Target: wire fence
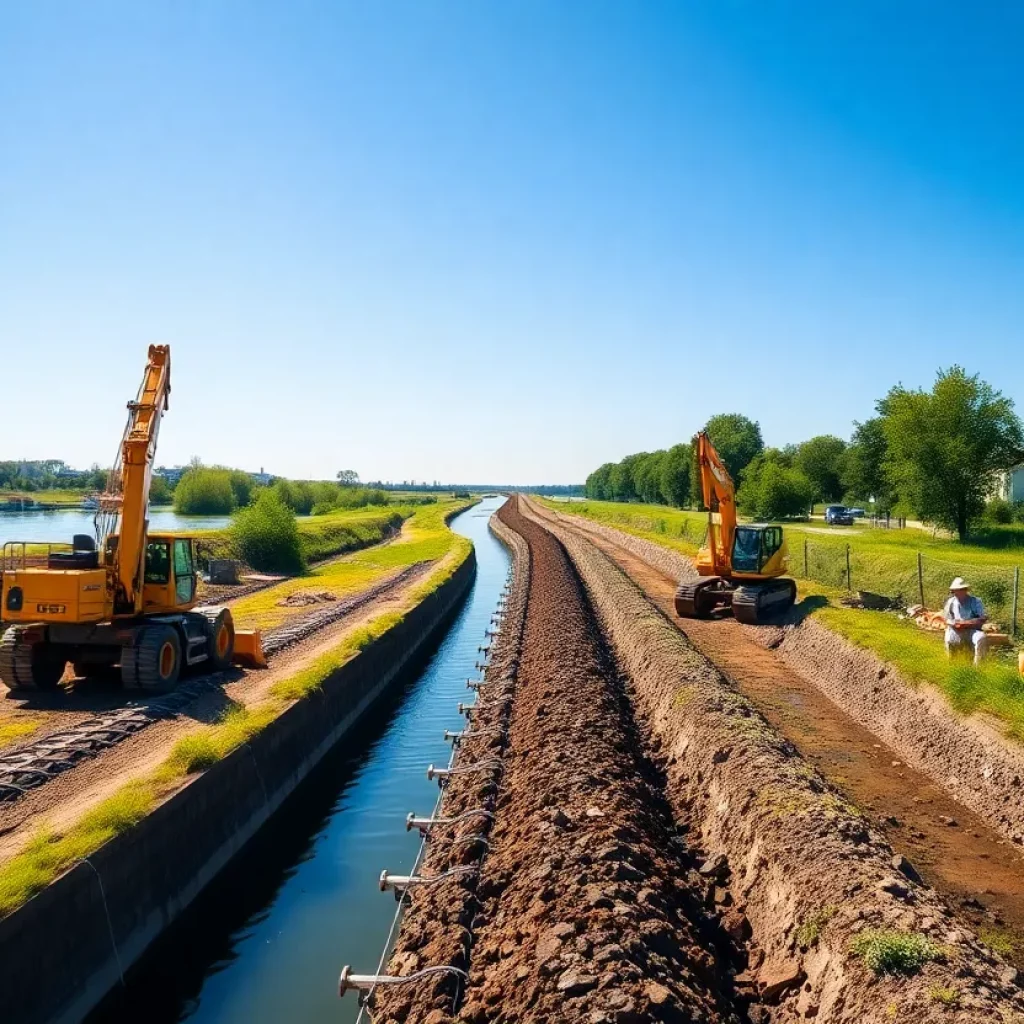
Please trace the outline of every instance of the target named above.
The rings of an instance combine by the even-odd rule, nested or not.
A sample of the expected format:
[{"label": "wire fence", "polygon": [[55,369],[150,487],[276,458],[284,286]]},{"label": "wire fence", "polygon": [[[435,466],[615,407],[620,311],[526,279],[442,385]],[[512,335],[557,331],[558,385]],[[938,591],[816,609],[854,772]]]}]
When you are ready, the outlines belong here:
[{"label": "wire fence", "polygon": [[996,566],[946,561],[921,552],[910,552],[906,554],[865,552],[850,544],[822,544],[805,537],[790,544],[790,570],[793,575],[840,589],[880,596],[898,605],[909,606],[920,604],[931,610],[940,610],[949,596],[949,585],[954,577],[963,577],[970,585],[973,593],[982,600],[988,617],[1001,625],[1013,636],[1017,635],[1020,611],[1020,566]]}]

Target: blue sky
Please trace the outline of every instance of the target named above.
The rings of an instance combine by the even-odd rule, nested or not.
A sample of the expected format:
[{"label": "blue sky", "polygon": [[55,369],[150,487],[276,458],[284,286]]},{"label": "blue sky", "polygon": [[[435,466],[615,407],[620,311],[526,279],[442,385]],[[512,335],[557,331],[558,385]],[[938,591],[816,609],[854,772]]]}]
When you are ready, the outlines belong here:
[{"label": "blue sky", "polygon": [[299,476],[327,476],[351,466],[365,478],[532,482],[580,480],[600,462],[685,440],[712,413],[737,410],[759,420],[769,444],[849,429],[892,384],[929,385],[937,368],[960,361],[1024,404],[1024,70],[1024,7],[1017,4],[701,2],[430,2],[39,2],[12,0],[0,7],[0,458],[63,457],[75,465],[110,461],[151,340],[172,344],[174,396],[161,433],[160,462],[213,461]]}]

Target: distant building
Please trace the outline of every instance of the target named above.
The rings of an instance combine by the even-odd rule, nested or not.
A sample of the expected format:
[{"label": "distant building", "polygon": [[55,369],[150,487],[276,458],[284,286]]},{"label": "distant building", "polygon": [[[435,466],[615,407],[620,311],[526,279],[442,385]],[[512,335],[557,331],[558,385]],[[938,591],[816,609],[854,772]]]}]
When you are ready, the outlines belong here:
[{"label": "distant building", "polygon": [[262,466],[258,473],[251,473],[250,475],[256,484],[263,486],[268,486],[274,479],[273,475],[265,472]]},{"label": "distant building", "polygon": [[154,469],[153,474],[164,479],[172,489],[175,487],[189,467],[183,466],[165,467],[161,466]]},{"label": "distant building", "polygon": [[1009,470],[998,474],[997,479],[996,495],[1001,498],[1010,502],[1024,502],[1024,463]]}]

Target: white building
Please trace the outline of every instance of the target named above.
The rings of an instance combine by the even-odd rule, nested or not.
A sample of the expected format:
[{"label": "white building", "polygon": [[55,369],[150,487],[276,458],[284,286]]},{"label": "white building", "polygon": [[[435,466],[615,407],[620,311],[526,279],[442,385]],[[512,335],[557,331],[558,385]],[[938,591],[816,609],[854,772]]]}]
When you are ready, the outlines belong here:
[{"label": "white building", "polygon": [[1024,463],[1010,470],[998,474],[997,481],[997,496],[1011,502],[1024,502]]}]

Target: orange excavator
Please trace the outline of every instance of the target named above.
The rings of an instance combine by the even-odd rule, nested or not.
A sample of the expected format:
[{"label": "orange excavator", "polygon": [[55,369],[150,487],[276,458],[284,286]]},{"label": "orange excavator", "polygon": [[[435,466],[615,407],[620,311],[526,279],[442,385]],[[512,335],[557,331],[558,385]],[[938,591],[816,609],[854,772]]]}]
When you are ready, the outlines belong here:
[{"label": "orange excavator", "polygon": [[787,550],[782,528],[776,525],[738,525],[735,502],[735,486],[727,469],[706,433],[702,431],[695,437],[704,504],[709,509],[706,541],[695,560],[699,581],[680,583],[675,596],[675,610],[680,617],[707,618],[717,609],[730,608],[738,622],[757,624],[792,607],[796,598],[796,582],[784,576],[787,570]]},{"label": "orange excavator", "polygon": [[236,631],[230,609],[218,606],[196,606],[197,572],[193,537],[148,531],[149,493],[159,427],[170,393],[170,347],[152,344],[137,400],[128,403],[128,423],[95,518],[95,536],[77,534],[70,545],[8,542],[3,545],[0,617],[7,626],[0,638],[0,680],[14,690],[55,689],[71,661],[77,676],[87,677],[119,666],[123,686],[153,691],[172,689],[185,667],[215,672],[235,662],[256,666],[266,664],[258,631]]}]

